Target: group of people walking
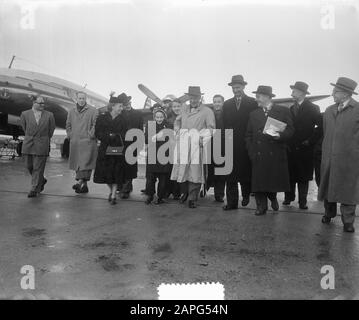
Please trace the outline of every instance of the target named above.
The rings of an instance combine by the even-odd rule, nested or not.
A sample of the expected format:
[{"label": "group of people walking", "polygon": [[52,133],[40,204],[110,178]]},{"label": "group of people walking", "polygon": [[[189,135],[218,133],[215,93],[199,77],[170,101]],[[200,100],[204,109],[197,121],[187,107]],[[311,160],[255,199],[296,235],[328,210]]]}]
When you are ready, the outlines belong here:
[{"label": "group of people walking", "polygon": [[[250,195],[254,193],[256,204],[255,216],[266,215],[268,208],[268,199],[274,212],[279,210],[277,192],[285,192],[284,205],[288,205],[295,200],[297,188],[299,209],[306,210],[309,181],[313,179],[314,168],[319,189],[318,200],[324,201],[323,223],[328,223],[337,215],[337,203],[340,203],[341,216],[345,232],[354,232],[355,208],[359,201],[359,104],[354,98],[357,82],[341,76],[334,85],[332,95],[335,103],[321,115],[319,107],[307,98],[309,86],[301,80],[290,86],[294,103],[290,108],[275,103],[272,87],[261,85],[254,92],[255,98],[250,97],[243,92],[247,84],[242,75],[235,75],[228,84],[232,89],[234,96],[226,101],[219,93],[213,97],[213,108],[202,103],[202,93],[200,87],[190,86],[186,94],[189,98],[189,104],[182,103],[181,99],[169,98],[153,107],[153,119],[144,124],[141,112],[131,107],[131,98],[124,93],[110,97],[107,112],[99,114],[98,110],[86,104],[86,94],[82,92],[77,93],[77,104],[68,114],[66,129],[70,142],[69,166],[76,174],[75,193],[87,193],[92,170],[94,170],[94,182],[108,184],[110,191],[108,198],[111,204],[116,204],[118,192],[121,198],[127,199],[132,189],[132,180],[137,177],[137,161],[128,161],[125,154],[134,144],[125,138],[129,130],[144,130],[145,145],[154,144],[157,154],[165,144],[174,144],[173,150],[169,147],[164,156],[172,156],[175,161],[166,163],[159,160],[150,162],[147,152],[145,189],[141,191],[146,194],[146,204],[154,203],[161,204],[172,194],[173,198],[183,203],[188,202],[189,208],[195,208],[201,190],[214,187],[215,201],[223,202],[226,194],[225,210],[236,210],[239,205],[239,182],[242,196],[241,205],[246,207],[250,201]],[[35,197],[43,190],[46,180],[43,175],[50,142],[55,126],[53,115],[44,109],[44,99],[41,95],[34,97],[33,108],[24,112],[20,117],[25,134],[22,151],[26,159],[27,166],[32,176],[32,187],[28,197]],[[223,175],[216,174],[216,169],[221,166],[213,161],[207,165],[204,161],[207,144],[213,144],[211,150],[215,149],[213,135],[217,129],[221,129],[221,154],[229,151],[223,149],[225,130],[231,130],[232,155],[233,167],[229,174]],[[164,133],[167,128],[173,131],[173,139]],[[200,133],[195,138],[190,133],[192,129]],[[194,161],[194,154],[199,154],[199,161]],[[137,147],[132,154],[137,157]],[[149,130],[151,123],[155,131]],[[155,186],[158,179],[157,192]]]}]

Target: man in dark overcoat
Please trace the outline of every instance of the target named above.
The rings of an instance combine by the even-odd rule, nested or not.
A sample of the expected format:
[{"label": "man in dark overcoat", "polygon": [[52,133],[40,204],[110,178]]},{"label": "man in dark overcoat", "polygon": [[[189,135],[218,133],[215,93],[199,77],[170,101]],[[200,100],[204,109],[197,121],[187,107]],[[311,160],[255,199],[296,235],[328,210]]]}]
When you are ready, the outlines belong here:
[{"label": "man in dark overcoat", "polygon": [[320,108],[305,98],[308,93],[308,84],[298,81],[289,87],[292,89],[292,96],[295,102],[290,108],[293,119],[293,123],[295,131],[293,135],[288,142],[288,161],[290,177],[290,191],[285,193],[284,205],[289,205],[291,201],[295,200],[296,185],[298,185],[298,201],[300,209],[308,209],[307,204],[307,198],[309,183],[313,178],[314,160],[314,146],[319,139],[318,130],[320,123]]},{"label": "man in dark overcoat", "polygon": [[245,135],[249,117],[249,114],[258,107],[255,100],[244,93],[244,89],[247,83],[244,80],[242,75],[234,75],[232,80],[228,85],[232,87],[234,97],[225,101],[223,107],[223,129],[233,129],[233,168],[231,173],[226,178],[226,192],[227,204],[222,208],[225,210],[232,210],[238,208],[239,193],[238,192],[238,181],[241,185],[242,201],[242,206],[247,206],[250,200],[251,164],[246,148],[245,139]]},{"label": "man in dark overcoat", "polygon": [[356,205],[359,204],[359,103],[351,97],[356,94],[355,90],[357,86],[357,82],[345,77],[340,77],[335,84],[330,84],[334,86],[332,94],[335,104],[327,108],[323,117],[323,133],[321,173],[320,185],[318,195],[318,200],[324,200],[325,213],[322,219],[322,223],[330,223],[331,219],[335,217],[337,213],[337,203],[340,203],[341,218],[343,223],[345,232],[355,232],[354,225]]},{"label": "man in dark overcoat", "polygon": [[[125,93],[121,93],[118,97],[124,105],[124,109],[122,113],[125,120],[127,124],[128,129],[139,129],[143,131],[144,127],[143,124],[143,120],[141,112],[132,108],[131,103],[131,96],[127,96]],[[126,163],[127,168],[126,169],[126,180],[122,187],[120,191],[121,193],[121,199],[125,199],[129,198],[129,194],[133,189],[132,180],[137,178],[138,164],[137,162],[133,164]],[[137,157],[137,151],[135,151],[133,155]],[[125,142],[125,144],[129,142]],[[131,144],[132,142],[128,143]]]},{"label": "man in dark overcoat", "polygon": [[[257,206],[256,215],[265,215],[268,208],[267,197],[271,202],[271,206],[274,211],[278,211],[279,205],[276,196],[276,192],[284,192],[290,190],[286,143],[293,134],[294,129],[290,112],[287,107],[277,105],[272,102],[272,97],[276,96],[272,92],[272,87],[268,86],[259,86],[255,94],[259,107],[250,114],[246,136],[246,140],[248,151],[252,164],[252,178],[251,182],[252,192],[254,192]],[[269,117],[278,120],[283,123],[285,127],[284,131],[276,130],[270,134],[262,132]]]}]

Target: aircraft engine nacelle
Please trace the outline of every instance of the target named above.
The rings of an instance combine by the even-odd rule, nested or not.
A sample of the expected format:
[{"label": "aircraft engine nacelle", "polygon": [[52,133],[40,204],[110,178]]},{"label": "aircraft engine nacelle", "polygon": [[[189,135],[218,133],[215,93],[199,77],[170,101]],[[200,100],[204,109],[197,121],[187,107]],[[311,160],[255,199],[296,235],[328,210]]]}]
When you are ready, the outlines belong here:
[{"label": "aircraft engine nacelle", "polygon": [[23,130],[17,125],[16,125],[9,123],[9,115],[4,113],[0,113],[0,134],[5,135],[14,136],[12,137],[16,138],[20,136],[23,136],[24,134]]}]

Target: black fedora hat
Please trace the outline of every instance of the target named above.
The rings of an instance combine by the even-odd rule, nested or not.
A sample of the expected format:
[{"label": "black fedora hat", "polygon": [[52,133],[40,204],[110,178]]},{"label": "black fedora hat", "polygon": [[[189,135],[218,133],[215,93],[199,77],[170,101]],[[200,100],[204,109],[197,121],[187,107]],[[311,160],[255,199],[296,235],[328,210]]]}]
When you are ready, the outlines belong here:
[{"label": "black fedora hat", "polygon": [[113,103],[118,104],[116,103],[121,103],[120,99],[118,97],[114,96],[110,96],[109,103]]},{"label": "black fedora hat", "polygon": [[235,75],[231,77],[233,78],[232,79],[230,83],[227,84],[230,86],[234,86],[232,85],[239,84],[246,85],[247,83],[246,81],[245,83],[243,76],[241,75]]},{"label": "black fedora hat", "polygon": [[200,96],[204,94],[204,93],[201,92],[200,86],[189,86],[188,91],[189,92],[185,93],[186,95],[191,96]]},{"label": "black fedora hat", "polygon": [[310,86],[304,82],[300,81],[296,81],[295,84],[290,86],[291,89],[297,89],[307,94],[311,94],[308,91],[308,87]]},{"label": "black fedora hat", "polygon": [[353,91],[357,88],[357,82],[354,81],[354,80],[344,77],[339,77],[336,83],[337,84],[329,83],[333,86],[348,92],[354,94],[359,94]]},{"label": "black fedora hat", "polygon": [[118,97],[118,98],[120,102],[118,103],[121,103],[125,105],[127,105],[131,99],[132,98],[131,96],[127,96],[125,93],[121,93]]},{"label": "black fedora hat", "polygon": [[258,87],[256,91],[253,91],[253,93],[257,94],[261,94],[270,96],[271,97],[275,97],[275,94],[272,93],[272,88],[271,86],[267,86],[262,85],[258,86]]}]

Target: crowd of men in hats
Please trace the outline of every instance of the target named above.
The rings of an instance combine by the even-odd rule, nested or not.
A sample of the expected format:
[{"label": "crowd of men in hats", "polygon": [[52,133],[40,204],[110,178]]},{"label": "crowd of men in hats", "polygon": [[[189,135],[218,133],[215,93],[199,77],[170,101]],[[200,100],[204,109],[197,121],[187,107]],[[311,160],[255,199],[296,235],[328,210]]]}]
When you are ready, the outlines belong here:
[{"label": "crowd of men in hats", "polygon": [[[173,158],[187,158],[187,162],[176,161],[172,163],[146,163],[146,186],[143,191],[146,195],[146,204],[154,203],[161,204],[171,195],[182,203],[188,202],[189,208],[195,208],[202,186],[214,187],[215,201],[224,202],[225,193],[227,202],[223,207],[225,211],[239,208],[239,182],[242,196],[241,205],[245,208],[249,203],[251,194],[255,195],[256,207],[255,215],[266,215],[268,208],[268,198],[274,213],[279,210],[277,192],[285,192],[284,206],[295,200],[297,187],[299,208],[306,211],[309,181],[313,179],[314,168],[319,189],[318,200],[324,201],[324,215],[321,222],[327,224],[337,215],[337,203],[340,204],[341,218],[346,232],[354,232],[355,207],[359,202],[359,104],[353,97],[358,83],[342,76],[334,83],[332,95],[335,103],[329,107],[321,114],[318,106],[310,102],[306,97],[309,93],[307,84],[299,81],[290,86],[294,104],[289,108],[274,103],[272,87],[261,85],[254,91],[255,99],[246,95],[244,89],[247,84],[242,75],[234,75],[230,83],[234,97],[227,100],[220,94],[213,96],[213,108],[202,103],[202,93],[200,87],[190,86],[186,94],[189,98],[189,104],[185,104],[173,96],[167,96],[163,103],[153,106],[154,136],[148,134],[149,123],[144,123],[140,112],[131,107],[131,98],[124,93],[110,98],[107,112],[99,114],[97,110],[86,103],[86,94],[82,92],[77,93],[77,104],[68,114],[66,129],[70,142],[69,168],[76,172],[76,183],[73,187],[76,193],[87,193],[92,170],[94,170],[94,182],[108,184],[110,191],[108,198],[111,204],[116,204],[117,192],[125,200],[133,189],[132,180],[137,177],[137,163],[128,163],[123,155],[130,144],[125,138],[127,130],[134,129],[145,130],[145,144],[154,143],[157,152],[167,140],[162,138],[164,129],[172,129],[176,135]],[[44,190],[45,183],[44,172],[50,141],[55,128],[53,115],[44,109],[44,98],[40,95],[34,97],[33,108],[22,113],[21,121],[25,134],[22,152],[25,156],[27,168],[32,176],[32,187],[28,197],[35,197]],[[233,146],[233,168],[228,175],[216,175],[216,164],[204,165],[202,153],[208,143],[213,143],[213,133],[215,129],[231,129]],[[200,133],[198,140],[189,140],[185,148],[180,147],[182,131],[188,132],[195,129]],[[283,125],[281,130],[271,131],[266,129],[269,118]],[[200,155],[200,162],[193,161],[193,153],[196,149]],[[158,179],[157,193],[155,187]]]}]

